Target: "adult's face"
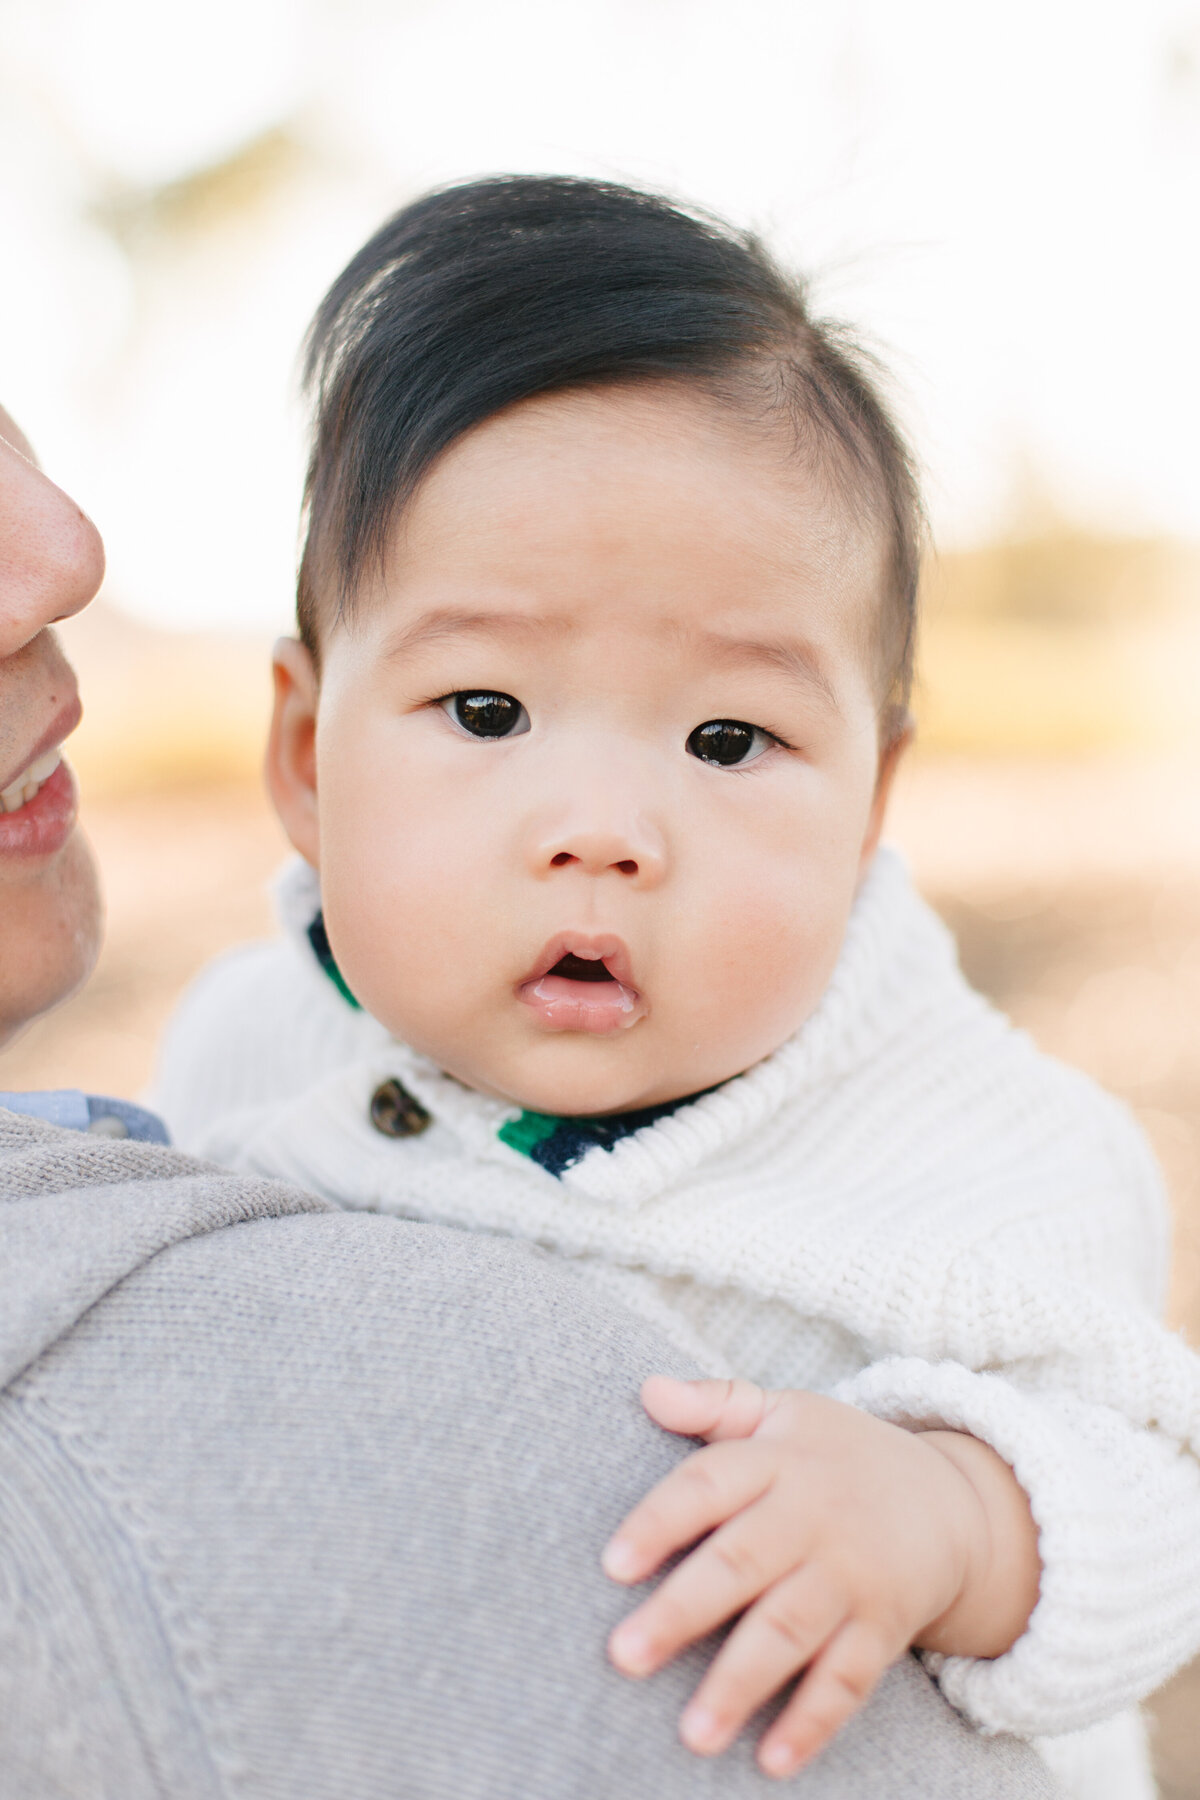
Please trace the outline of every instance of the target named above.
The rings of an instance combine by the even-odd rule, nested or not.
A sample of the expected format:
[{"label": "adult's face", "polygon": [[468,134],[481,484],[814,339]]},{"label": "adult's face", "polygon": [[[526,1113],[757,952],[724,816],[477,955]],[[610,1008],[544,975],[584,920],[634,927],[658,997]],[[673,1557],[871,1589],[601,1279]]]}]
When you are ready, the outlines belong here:
[{"label": "adult's face", "polygon": [[73,776],[58,754],[62,742],[77,725],[81,712],[76,680],[50,627],[81,609],[96,594],[105,564],[99,533],[80,509],[38,470],[29,445],[8,415],[0,408],[0,1046],[30,1020],[72,992],[89,974],[99,946],[101,909],[92,855],[76,824],[77,798]]}]

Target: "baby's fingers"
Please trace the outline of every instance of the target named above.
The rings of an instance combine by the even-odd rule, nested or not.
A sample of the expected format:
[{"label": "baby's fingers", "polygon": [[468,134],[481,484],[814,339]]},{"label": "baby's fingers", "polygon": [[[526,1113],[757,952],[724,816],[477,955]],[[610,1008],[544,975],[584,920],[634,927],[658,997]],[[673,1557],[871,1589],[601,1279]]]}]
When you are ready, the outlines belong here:
[{"label": "baby's fingers", "polygon": [[738,1624],[718,1654],[683,1715],[679,1732],[688,1748],[709,1756],[726,1750],[753,1714],[813,1659],[838,1630],[845,1617],[845,1600],[812,1565],[798,1569],[772,1586]]},{"label": "baby's fingers", "polygon": [[694,1453],[655,1486],[622,1523],[602,1554],[602,1568],[612,1579],[631,1584],[646,1579],[668,1555],[689,1545],[759,1497],[769,1485],[774,1471],[771,1459],[753,1446],[741,1443],[711,1446]]},{"label": "baby's fingers", "polygon": [[663,1376],[652,1376],[643,1383],[641,1391],[642,1402],[649,1416],[667,1430],[711,1440],[749,1437],[756,1431],[763,1418],[768,1402],[768,1393],[756,1384],[743,1379],[714,1379],[684,1380]]},{"label": "baby's fingers", "polygon": [[904,1645],[890,1645],[877,1627],[864,1620],[850,1620],[833,1636],[800,1684],[792,1700],[766,1734],[757,1752],[760,1767],[771,1776],[787,1776],[815,1757],[870,1696],[885,1670],[902,1652]]},{"label": "baby's fingers", "polygon": [[[681,1650],[739,1613],[794,1570],[798,1557],[798,1541],[787,1517],[768,1495],[727,1522],[668,1575],[658,1588],[611,1634],[610,1651],[614,1662],[627,1673],[637,1675],[653,1672]],[[794,1673],[801,1663],[795,1659],[786,1674]],[[805,1644],[811,1654],[819,1639]]]}]

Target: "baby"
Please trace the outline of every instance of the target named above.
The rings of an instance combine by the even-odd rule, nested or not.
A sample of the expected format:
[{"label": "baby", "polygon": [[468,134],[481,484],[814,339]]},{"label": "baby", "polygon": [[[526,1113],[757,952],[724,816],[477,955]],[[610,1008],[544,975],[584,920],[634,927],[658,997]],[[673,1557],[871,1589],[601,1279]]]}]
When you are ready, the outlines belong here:
[{"label": "baby", "polygon": [[316,316],[308,359],[317,401],[297,639],[277,647],[268,782],[300,862],[283,884],[289,941],[236,953],[202,977],[168,1034],[157,1100],[183,1145],[354,1205],[532,1238],[623,1296],[726,1382],[649,1381],[643,1401],[662,1426],[709,1440],[623,1523],[604,1555],[615,1580],[641,1582],[674,1552],[702,1541],[613,1635],[613,1661],[637,1676],[736,1617],[681,1726],[691,1749],[720,1752],[765,1699],[804,1674],[758,1748],[764,1770],[785,1775],[814,1754],[909,1645],[924,1651],[950,1699],[983,1729],[1066,1737],[1045,1753],[1086,1800],[1152,1793],[1133,1706],[1200,1645],[1200,1386],[1195,1359],[1158,1325],[1168,1244],[1160,1184],[1142,1139],[1118,1105],[1038,1052],[963,984],[949,938],[879,838],[893,773],[907,742],[921,509],[905,447],[864,367],[751,239],[646,194],[588,181],[512,177],[448,189],[404,209],[355,256]]}]

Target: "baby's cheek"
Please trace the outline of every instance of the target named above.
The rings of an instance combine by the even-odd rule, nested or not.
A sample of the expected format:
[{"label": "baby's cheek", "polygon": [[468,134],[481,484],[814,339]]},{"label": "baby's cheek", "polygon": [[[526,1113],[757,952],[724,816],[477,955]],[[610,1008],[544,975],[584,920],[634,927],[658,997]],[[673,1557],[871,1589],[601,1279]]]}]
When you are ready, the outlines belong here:
[{"label": "baby's cheek", "polygon": [[707,966],[720,971],[718,992],[713,994],[729,1037],[738,1041],[747,1064],[770,1052],[800,1027],[818,1006],[838,959],[849,914],[850,900],[830,893],[822,905],[811,889],[805,894],[790,883],[778,889],[748,893],[744,904],[725,914],[720,943]]},{"label": "baby's cheek", "polygon": [[482,991],[478,965],[495,931],[489,932],[489,889],[485,874],[457,858],[441,833],[420,830],[418,820],[364,821],[358,831],[348,828],[323,844],[323,896],[327,928],[344,977],[367,1009],[397,1035],[415,1042],[479,999]]}]

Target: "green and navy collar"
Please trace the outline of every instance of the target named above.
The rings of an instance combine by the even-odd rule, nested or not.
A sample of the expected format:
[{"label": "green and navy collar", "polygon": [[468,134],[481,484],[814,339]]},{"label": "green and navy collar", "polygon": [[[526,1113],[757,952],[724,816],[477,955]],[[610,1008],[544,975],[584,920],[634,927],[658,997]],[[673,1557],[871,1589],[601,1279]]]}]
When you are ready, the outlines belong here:
[{"label": "green and navy collar", "polygon": [[319,966],[346,1002],[355,1010],[362,1010],[361,1004],[354,995],[340,972],[329,943],[322,910],[318,910],[306,927],[307,938]]},{"label": "green and navy collar", "polygon": [[671,1115],[702,1096],[689,1095],[658,1105],[605,1116],[555,1116],[526,1110],[500,1127],[497,1135],[502,1141],[557,1177],[579,1162],[595,1147],[610,1151],[621,1140]]}]

